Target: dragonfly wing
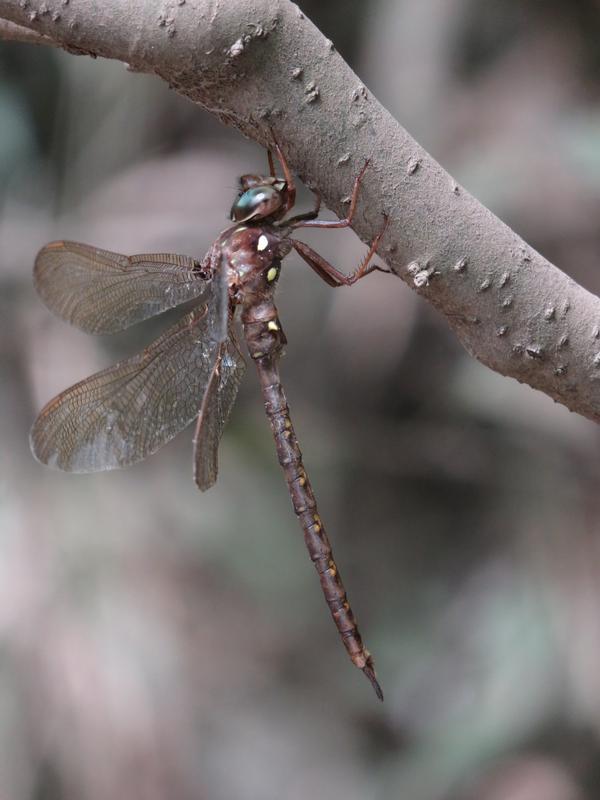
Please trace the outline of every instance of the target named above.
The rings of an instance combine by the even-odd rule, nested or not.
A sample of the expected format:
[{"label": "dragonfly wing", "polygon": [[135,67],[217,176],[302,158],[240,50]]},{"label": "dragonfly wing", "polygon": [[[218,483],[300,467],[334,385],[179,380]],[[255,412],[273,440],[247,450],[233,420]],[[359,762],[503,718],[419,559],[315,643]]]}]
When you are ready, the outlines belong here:
[{"label": "dragonfly wing", "polygon": [[213,245],[207,256],[210,274],[214,276],[212,289],[213,301],[211,310],[212,318],[210,329],[210,334],[213,340],[220,344],[225,342],[232,334],[230,323],[230,313],[229,290],[227,278],[227,264],[219,238]]},{"label": "dragonfly wing", "polygon": [[194,420],[198,413],[198,407],[212,374],[219,347],[207,333],[212,323],[213,308],[202,305],[186,315],[142,352],[86,379],[69,388],[47,404],[34,423],[30,437],[32,451],[39,461],[52,467],[72,472],[90,472],[118,468],[140,461],[158,449]]},{"label": "dragonfly wing", "polygon": [[194,438],[194,477],[197,485],[203,491],[209,489],[216,481],[218,470],[218,447],[224,428],[231,413],[245,369],[245,363],[238,346],[234,332],[230,329],[229,338],[219,346],[219,352],[206,388],[199,415]]},{"label": "dragonfly wing", "polygon": [[34,270],[34,284],[43,301],[49,309],[68,322],[90,333],[112,333],[192,299],[199,298],[211,283],[201,272],[200,263],[187,256],[171,254],[154,254],[127,256],[74,242],[58,241],[46,245],[37,255]]}]

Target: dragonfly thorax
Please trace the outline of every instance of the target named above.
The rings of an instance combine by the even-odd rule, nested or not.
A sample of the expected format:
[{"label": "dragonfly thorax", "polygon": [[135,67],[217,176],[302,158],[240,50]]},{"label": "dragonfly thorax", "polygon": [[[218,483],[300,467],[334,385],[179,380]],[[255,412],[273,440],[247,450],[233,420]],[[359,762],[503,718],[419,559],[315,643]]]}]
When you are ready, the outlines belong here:
[{"label": "dragonfly thorax", "polygon": [[236,228],[228,234],[223,243],[223,252],[227,263],[229,291],[234,303],[244,305],[272,297],[279,276],[281,259],[290,252],[291,246],[288,239],[278,230],[269,226],[243,225]]}]

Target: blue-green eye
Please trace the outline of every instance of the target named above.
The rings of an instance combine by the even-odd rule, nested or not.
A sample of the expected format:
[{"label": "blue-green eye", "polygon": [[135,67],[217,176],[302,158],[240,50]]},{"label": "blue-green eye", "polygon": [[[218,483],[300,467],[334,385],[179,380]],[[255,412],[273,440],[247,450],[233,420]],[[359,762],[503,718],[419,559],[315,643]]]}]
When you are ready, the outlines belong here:
[{"label": "blue-green eye", "polygon": [[233,219],[239,219],[244,218],[253,213],[261,203],[267,199],[266,194],[262,187],[255,187],[244,192],[233,205],[231,215]]},{"label": "blue-green eye", "polygon": [[272,186],[266,185],[253,187],[245,191],[236,201],[233,205],[231,211],[231,219],[237,221],[247,220],[251,218],[258,219],[267,218],[277,211],[282,205],[282,200],[280,192]]}]

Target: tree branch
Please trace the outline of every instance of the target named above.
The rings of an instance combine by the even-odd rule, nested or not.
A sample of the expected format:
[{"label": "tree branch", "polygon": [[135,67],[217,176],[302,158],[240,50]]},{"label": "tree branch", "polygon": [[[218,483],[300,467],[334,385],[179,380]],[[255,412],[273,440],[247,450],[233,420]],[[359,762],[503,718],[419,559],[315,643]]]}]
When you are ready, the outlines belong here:
[{"label": "tree branch", "polygon": [[51,39],[40,34],[35,31],[8,21],[0,19],[0,40],[5,41],[12,41],[24,43],[41,44],[45,44],[54,45]]},{"label": "tree branch", "polygon": [[0,0],[0,17],[44,35],[68,51],[122,60],[133,70],[158,74],[180,93],[263,144],[268,144],[271,127],[295,170],[310,187],[318,189],[328,206],[341,216],[355,176],[369,157],[354,228],[364,241],[370,241],[380,228],[384,211],[391,217],[379,251],[393,270],[444,314],[466,349],[488,367],[541,390],[574,411],[600,422],[600,301],[543,258],[452,179],[379,104],[321,33],[289,0],[167,0],[159,7],[144,0],[76,0]]}]

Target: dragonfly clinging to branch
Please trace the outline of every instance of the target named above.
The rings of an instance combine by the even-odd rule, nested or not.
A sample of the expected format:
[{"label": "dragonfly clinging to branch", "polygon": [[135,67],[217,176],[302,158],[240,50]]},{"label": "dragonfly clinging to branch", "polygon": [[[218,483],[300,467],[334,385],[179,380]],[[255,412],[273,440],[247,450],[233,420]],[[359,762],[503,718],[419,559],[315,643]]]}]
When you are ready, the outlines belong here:
[{"label": "dragonfly clinging to branch", "polygon": [[286,341],[273,299],[283,259],[293,248],[330,287],[349,286],[378,268],[371,262],[387,223],[387,217],[359,267],[350,276],[340,272],[311,248],[290,236],[299,227],[342,228],[351,225],[366,164],[355,179],[347,218],[334,221],[318,220],[320,198],[312,211],[286,218],[295,203],[295,182],[279,145],[274,143],[284,176],[276,177],[273,159],[269,151],[270,176],[245,175],[240,178],[240,192],[231,209],[232,224],[219,236],[202,261],[172,253],[128,256],[73,242],[59,241],[46,245],[36,257],[34,283],[45,305],[65,320],[90,333],[112,333],[185,302],[195,300],[195,307],[140,353],[94,375],[65,390],[45,406],[34,423],[30,437],[33,453],[41,463],[70,472],[90,472],[127,466],[146,458],[196,419],[194,439],[194,478],[201,491],[210,488],[217,478],[217,451],[222,432],[232,409],[245,367],[234,329],[234,313],[239,309],[246,346],[258,372],[266,411],[295,512],[333,618],[351,660],[368,676],[379,698],[383,699],[371,656],[363,644],[316,503],[302,458],[278,370],[278,361]]}]

